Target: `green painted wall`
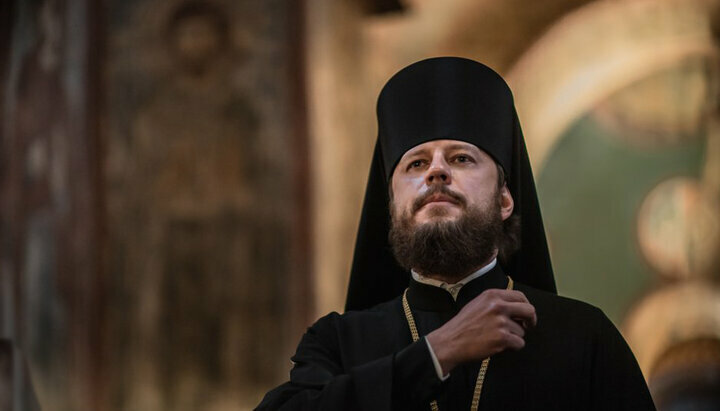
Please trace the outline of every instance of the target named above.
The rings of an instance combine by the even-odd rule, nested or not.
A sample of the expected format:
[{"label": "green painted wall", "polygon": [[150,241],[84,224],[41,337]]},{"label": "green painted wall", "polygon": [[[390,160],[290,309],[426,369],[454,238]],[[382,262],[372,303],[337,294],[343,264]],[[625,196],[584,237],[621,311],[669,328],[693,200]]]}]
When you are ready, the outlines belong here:
[{"label": "green painted wall", "polygon": [[705,140],[701,138],[690,138],[684,143],[658,148],[639,148],[626,143],[631,137],[606,128],[589,114],[575,123],[561,138],[539,173],[537,185],[547,233],[549,238],[554,269],[560,294],[586,301],[599,307],[617,324],[636,298],[643,294],[657,279],[640,254],[635,234],[638,209],[645,195],[656,185],[666,179],[677,176],[697,177],[702,164]]}]

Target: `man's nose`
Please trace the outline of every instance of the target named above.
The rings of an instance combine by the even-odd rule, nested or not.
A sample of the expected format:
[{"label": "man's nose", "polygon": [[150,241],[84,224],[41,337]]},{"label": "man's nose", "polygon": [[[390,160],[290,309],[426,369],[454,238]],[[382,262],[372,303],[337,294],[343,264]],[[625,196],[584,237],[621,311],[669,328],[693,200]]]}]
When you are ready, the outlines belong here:
[{"label": "man's nose", "polygon": [[428,169],[425,180],[427,185],[436,184],[451,184],[451,171],[448,164],[442,159],[433,159],[433,161]]}]

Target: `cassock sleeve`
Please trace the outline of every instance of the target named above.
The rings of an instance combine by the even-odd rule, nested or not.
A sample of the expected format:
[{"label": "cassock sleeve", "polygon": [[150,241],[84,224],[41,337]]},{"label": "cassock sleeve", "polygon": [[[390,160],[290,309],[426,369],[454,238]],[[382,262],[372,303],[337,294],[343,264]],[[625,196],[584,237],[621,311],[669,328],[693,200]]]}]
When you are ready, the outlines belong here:
[{"label": "cassock sleeve", "polygon": [[[398,352],[380,356],[365,363],[348,367],[343,364],[345,357],[338,333],[339,314],[333,313],[321,319],[309,329],[303,337],[292,359],[294,366],[290,373],[290,380],[267,393],[256,410],[368,410],[387,411],[406,408],[416,403],[429,402],[431,397],[439,390],[441,383],[437,376],[427,345],[423,339],[409,345]],[[376,347],[367,347],[371,352]]]},{"label": "cassock sleeve", "polygon": [[590,405],[594,410],[656,410],[643,375],[633,354],[622,336],[610,320],[602,312],[599,318],[598,337],[596,341],[595,353],[593,361],[592,383],[594,396]]}]

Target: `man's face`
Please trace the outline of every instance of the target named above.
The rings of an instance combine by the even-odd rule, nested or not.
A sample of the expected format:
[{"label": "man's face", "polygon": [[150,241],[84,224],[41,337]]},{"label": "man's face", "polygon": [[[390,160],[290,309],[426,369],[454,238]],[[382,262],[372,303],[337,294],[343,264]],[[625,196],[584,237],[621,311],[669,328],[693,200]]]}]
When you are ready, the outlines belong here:
[{"label": "man's face", "polygon": [[[455,221],[467,211],[468,207],[476,207],[482,209],[489,207],[497,207],[498,173],[496,163],[489,155],[472,144],[456,140],[436,140],[421,144],[407,151],[396,165],[391,181],[393,196],[393,215],[410,217],[412,224],[418,226],[433,222],[448,221]],[[507,187],[503,186],[500,190],[500,215],[504,221],[512,214],[513,202]]]},{"label": "man's face", "polygon": [[498,187],[498,168],[492,158],[474,145],[454,140],[440,140],[422,144],[408,151],[401,159],[392,177],[393,202],[391,206],[392,223],[389,238],[396,260],[404,267],[413,269],[426,275],[438,275],[447,281],[456,282],[496,256],[503,232],[503,221],[511,215],[513,207],[512,198],[506,186]]}]

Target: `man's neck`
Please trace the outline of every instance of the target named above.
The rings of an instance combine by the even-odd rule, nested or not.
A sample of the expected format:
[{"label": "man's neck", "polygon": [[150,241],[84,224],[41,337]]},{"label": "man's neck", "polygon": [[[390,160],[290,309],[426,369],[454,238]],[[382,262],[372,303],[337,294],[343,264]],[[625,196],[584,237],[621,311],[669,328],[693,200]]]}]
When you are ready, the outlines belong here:
[{"label": "man's neck", "polygon": [[451,294],[452,298],[456,300],[461,289],[468,283],[484,275],[493,269],[497,265],[497,260],[495,257],[491,262],[456,282],[448,283],[442,280],[439,280],[426,277],[418,273],[413,270],[411,274],[415,281],[424,284],[440,288]]},{"label": "man's neck", "polygon": [[424,277],[443,282],[449,284],[454,284],[459,282],[471,275],[482,269],[493,262],[497,258],[498,252],[496,249],[491,256],[483,263],[466,273],[459,275],[449,275],[441,274],[425,273],[415,269],[412,270],[418,273]]}]

